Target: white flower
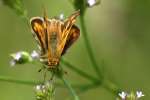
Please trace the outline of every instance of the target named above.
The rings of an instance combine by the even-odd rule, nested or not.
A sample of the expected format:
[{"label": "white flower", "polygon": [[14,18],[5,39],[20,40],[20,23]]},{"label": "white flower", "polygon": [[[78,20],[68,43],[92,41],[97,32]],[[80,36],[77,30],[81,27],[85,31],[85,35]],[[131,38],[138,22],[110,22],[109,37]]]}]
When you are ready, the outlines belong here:
[{"label": "white flower", "polygon": [[96,4],[96,0],[87,0],[87,2],[90,7]]},{"label": "white flower", "polygon": [[22,53],[21,52],[17,52],[14,57],[14,60],[19,61],[22,56]]},{"label": "white flower", "polygon": [[146,96],[141,92],[143,91],[138,91],[136,92],[137,98],[142,98],[140,97]]},{"label": "white flower", "polygon": [[32,54],[31,52],[31,57],[34,59],[38,59],[39,57],[39,53],[37,51],[33,50]]},{"label": "white flower", "polygon": [[13,58],[10,62],[11,67],[12,66],[15,66],[17,62],[21,59],[22,55],[22,53],[20,52],[15,53],[17,54],[12,54],[11,57]]},{"label": "white flower", "polygon": [[122,92],[118,94],[123,100],[126,99],[127,93],[123,91]]},{"label": "white flower", "polygon": [[35,90],[37,93],[45,93],[46,91],[46,87],[44,85],[40,84],[41,85],[36,85]]},{"label": "white flower", "polygon": [[[31,62],[33,59],[29,53],[25,51],[20,51],[16,53],[14,53],[10,55],[12,59],[10,62],[10,65],[13,66],[17,64],[24,64],[28,62]],[[35,57],[35,54],[34,55]]]},{"label": "white flower", "polygon": [[64,20],[64,14],[60,14],[59,17],[60,20]]},{"label": "white flower", "polygon": [[42,86],[43,85],[38,85],[34,88],[37,90],[41,90]]},{"label": "white flower", "polygon": [[11,66],[15,66],[16,65],[16,61],[15,60],[11,60],[10,63]]}]

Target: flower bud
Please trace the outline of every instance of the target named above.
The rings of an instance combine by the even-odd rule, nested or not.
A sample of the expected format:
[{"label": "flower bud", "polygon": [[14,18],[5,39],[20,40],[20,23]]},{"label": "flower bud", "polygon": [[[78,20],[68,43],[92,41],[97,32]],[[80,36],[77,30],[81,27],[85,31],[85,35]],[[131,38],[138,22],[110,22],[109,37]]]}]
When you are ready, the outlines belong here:
[{"label": "flower bud", "polygon": [[11,62],[10,62],[12,66],[16,65],[17,64],[23,64],[29,62],[33,61],[32,60],[32,58],[28,52],[22,51],[18,51],[20,52],[14,53],[10,55],[12,58]]}]

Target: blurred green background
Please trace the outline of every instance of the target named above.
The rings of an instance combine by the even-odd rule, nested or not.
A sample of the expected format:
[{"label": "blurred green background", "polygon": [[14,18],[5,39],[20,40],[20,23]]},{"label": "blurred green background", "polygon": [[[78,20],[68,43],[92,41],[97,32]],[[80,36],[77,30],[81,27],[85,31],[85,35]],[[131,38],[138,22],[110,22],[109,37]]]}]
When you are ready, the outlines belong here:
[{"label": "blurred green background", "polygon": [[[98,64],[101,65],[101,61],[104,60],[105,64],[104,72],[106,77],[107,77],[118,85],[122,90],[129,91],[134,91],[141,90],[145,95],[142,100],[150,100],[150,60],[150,0],[102,0],[100,5],[87,9],[85,16],[86,26],[88,31],[89,39],[92,45],[95,56]],[[13,67],[10,66],[10,59],[9,54],[19,51],[24,50],[31,52],[32,50],[37,49],[37,45],[27,24],[19,17],[9,8],[0,3],[0,75],[22,80],[31,80],[33,81],[42,80],[42,73],[38,73],[38,69],[37,65],[30,64],[20,65]],[[30,17],[38,16],[42,16],[43,12],[43,4],[47,11],[49,18],[53,16],[57,16],[63,12],[67,17],[74,12],[73,6],[66,0],[23,0],[25,8],[26,8]],[[24,85],[5,82],[0,81],[0,100],[35,100],[35,96],[33,90],[33,86]],[[65,59],[79,68],[91,74],[95,75],[90,63],[83,40],[82,32],[79,40],[70,48],[68,52],[64,57]],[[115,100],[116,96],[110,92],[103,88],[99,86],[99,87],[91,89],[83,93],[79,94],[81,100]],[[64,67],[68,73],[66,76],[68,80],[72,83],[87,83],[87,81],[82,78],[75,73]],[[57,87],[56,90],[55,100],[62,100],[62,96],[65,100],[70,96],[67,89]],[[80,28],[79,18],[76,23]]]}]

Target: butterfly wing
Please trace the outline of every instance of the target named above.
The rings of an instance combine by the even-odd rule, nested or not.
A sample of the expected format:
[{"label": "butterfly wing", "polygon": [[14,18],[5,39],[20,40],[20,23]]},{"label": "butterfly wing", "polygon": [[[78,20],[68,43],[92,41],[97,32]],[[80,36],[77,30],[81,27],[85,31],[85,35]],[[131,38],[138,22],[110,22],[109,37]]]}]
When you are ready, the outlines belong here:
[{"label": "butterfly wing", "polygon": [[[62,32],[63,33],[59,34],[61,42],[60,43],[58,46],[58,50],[60,53],[60,55],[64,54],[64,53],[69,46],[71,46],[72,43],[74,43],[72,42],[76,40],[74,36],[77,35],[75,36],[79,36],[79,32],[80,34],[79,30],[74,24],[76,20],[76,17],[80,15],[80,11],[77,11],[74,13],[69,17],[68,18],[68,19],[64,21],[64,24],[62,28]],[[70,40],[73,39],[73,36],[75,40]],[[65,44],[67,43],[67,45]],[[66,45],[66,48],[65,46]]]},{"label": "butterfly wing", "polygon": [[42,55],[46,54],[47,50],[47,41],[46,43],[47,37],[46,26],[43,18],[39,17],[35,17],[30,20],[32,21],[30,21],[33,32],[33,35],[35,39],[39,45],[39,49],[41,50],[41,55]]},{"label": "butterfly wing", "polygon": [[68,38],[66,42],[65,46],[63,50],[62,55],[66,53],[67,49],[78,39],[80,35],[80,31],[78,27],[75,25],[73,25],[71,29],[69,34],[71,34]]}]

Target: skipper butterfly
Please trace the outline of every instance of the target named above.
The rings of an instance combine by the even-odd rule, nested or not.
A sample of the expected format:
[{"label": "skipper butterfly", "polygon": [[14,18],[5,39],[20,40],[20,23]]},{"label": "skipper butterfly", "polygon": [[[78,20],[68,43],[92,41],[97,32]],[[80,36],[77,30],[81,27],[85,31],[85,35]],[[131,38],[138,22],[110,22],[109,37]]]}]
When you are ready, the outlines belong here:
[{"label": "skipper butterfly", "polygon": [[60,59],[62,55],[64,55],[67,49],[79,38],[80,32],[79,28],[75,25],[76,18],[80,15],[80,11],[77,11],[74,13],[65,20],[63,21],[59,19],[54,18],[50,19],[48,19],[47,15],[46,17],[46,13],[44,13],[44,17],[32,17],[30,21],[33,32],[33,35],[38,44],[40,51],[40,61],[47,65],[49,69],[56,68],[59,64]]}]

